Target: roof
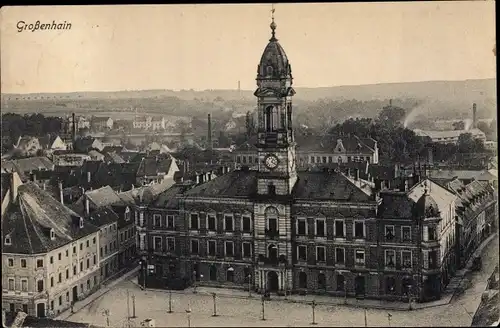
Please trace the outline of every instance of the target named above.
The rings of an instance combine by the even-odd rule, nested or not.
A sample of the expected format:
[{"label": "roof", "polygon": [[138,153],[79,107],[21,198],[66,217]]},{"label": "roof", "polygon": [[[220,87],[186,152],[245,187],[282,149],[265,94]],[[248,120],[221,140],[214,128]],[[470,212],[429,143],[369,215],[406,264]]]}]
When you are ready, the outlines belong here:
[{"label": "roof", "polygon": [[470,180],[475,178],[479,175],[485,171],[469,170],[431,170],[429,174],[428,175],[435,179],[452,179],[456,177],[457,178],[461,180]]},{"label": "roof", "polygon": [[40,145],[44,148],[51,148],[53,144],[59,136],[56,134],[48,134],[43,137],[40,137],[39,139]]},{"label": "roof", "polygon": [[443,131],[429,130],[425,130],[415,129],[414,131],[417,136],[421,136],[422,137],[427,136],[433,138],[457,138],[462,134],[466,134],[468,133],[473,135],[474,136],[485,136],[484,132],[478,129],[474,129],[464,130],[449,130]]},{"label": "roof", "polygon": [[[12,245],[3,245],[3,253],[35,254],[44,253],[62,246],[92,233],[97,232],[97,227],[91,224],[85,223],[81,229],[79,225],[80,216],[76,213],[53,198],[46,192],[33,183],[29,182],[19,186],[18,191],[18,200],[16,204],[10,204],[2,220],[2,239],[7,234],[11,235]],[[55,239],[50,239],[50,229],[54,229]]]},{"label": "roof", "polygon": [[[18,327],[43,328],[64,327],[73,328],[77,328],[81,327],[83,328],[92,327],[91,325],[86,323],[74,322],[63,320],[58,320],[47,318],[40,318],[32,316],[25,316],[24,320],[22,320],[22,324]],[[17,317],[22,313],[25,315],[22,311],[16,313],[6,312],[5,315],[5,319],[6,327],[11,327]]]},{"label": "roof", "polygon": [[114,152],[119,153],[123,150],[124,150],[124,147],[122,146],[105,146],[102,151],[103,154],[108,153]]},{"label": "roof", "polygon": [[346,152],[353,153],[370,154],[374,152],[374,146],[376,141],[370,138],[364,138],[362,139],[356,136],[315,135],[304,135],[298,134],[296,137],[298,151],[310,151],[331,152],[340,153],[337,146],[341,143]]},{"label": "roof", "polygon": [[53,170],[54,166],[53,162],[46,157],[40,156],[42,157],[32,157],[14,160],[6,161],[2,163],[2,168],[8,171],[18,170],[22,173],[27,173],[36,170]]},{"label": "roof", "polygon": [[380,194],[382,201],[378,209],[378,217],[388,219],[412,218],[413,208],[415,202],[407,196],[408,195],[404,192],[382,191]]},{"label": "roof", "polygon": [[179,201],[178,195],[182,194],[186,189],[186,185],[176,184],[169,188],[158,195],[156,199],[152,203],[152,207],[171,209],[178,209]]},{"label": "roof", "polygon": [[103,123],[107,122],[110,118],[111,117],[101,117],[96,116],[92,117],[92,123],[99,122],[103,122]]},{"label": "roof", "polygon": [[94,157],[104,157],[104,155],[99,152],[95,150],[90,150],[88,153],[89,156]]},{"label": "roof", "polygon": [[185,192],[186,197],[243,197],[247,198],[257,193],[257,171],[250,171],[236,170],[223,175],[193,188]]},{"label": "roof", "polygon": [[93,203],[98,207],[117,204],[121,204],[121,199],[115,191],[109,186],[105,186],[95,190],[85,192],[85,194],[89,199]]},{"label": "roof", "polygon": [[[264,50],[260,61],[258,73],[258,78],[282,78],[291,77],[291,68],[286,54],[283,48],[279,43],[277,38],[275,38],[274,29],[272,36]],[[271,72],[266,69],[270,66],[273,68]],[[273,26],[276,28],[276,25]]]},{"label": "roof", "polygon": [[90,213],[90,222],[96,226],[100,227],[106,225],[110,224],[114,222],[117,222],[119,218],[118,214],[109,206],[104,206],[106,207],[101,207],[96,209]]},{"label": "roof", "polygon": [[167,156],[157,155],[159,156],[143,158],[141,162],[137,171],[137,177],[144,176],[156,176],[161,173],[168,173],[172,164],[173,158],[167,154]]},{"label": "roof", "polygon": [[107,152],[109,153],[105,153],[104,157],[105,161],[120,164],[125,163],[125,161],[120,155],[115,152]]}]

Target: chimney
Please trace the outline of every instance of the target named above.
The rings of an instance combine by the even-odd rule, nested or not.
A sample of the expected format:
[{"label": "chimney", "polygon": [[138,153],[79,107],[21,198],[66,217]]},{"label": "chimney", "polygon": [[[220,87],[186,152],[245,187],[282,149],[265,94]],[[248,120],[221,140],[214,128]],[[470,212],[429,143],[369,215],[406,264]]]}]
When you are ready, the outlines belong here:
[{"label": "chimney", "polygon": [[208,177],[208,181],[212,180],[212,172],[211,171],[207,173]]},{"label": "chimney", "polygon": [[207,139],[208,145],[208,149],[212,149],[212,131],[211,118],[211,114],[208,114],[208,141]]},{"label": "chimney", "polygon": [[90,183],[91,181],[91,172],[87,172],[87,182]]},{"label": "chimney", "polygon": [[90,203],[87,195],[84,195],[85,201],[85,211],[86,215],[89,215],[90,211]]},{"label": "chimney", "polygon": [[355,168],[355,177],[354,177],[357,182],[359,179],[359,169],[357,168]]},{"label": "chimney", "polygon": [[75,142],[76,140],[76,122],[75,113],[72,113],[72,141]]},{"label": "chimney", "polygon": [[428,148],[428,162],[429,166],[433,166],[433,150],[430,146],[430,148]]},{"label": "chimney", "polygon": [[59,181],[58,184],[60,195],[60,200],[61,204],[64,204],[63,192],[63,188],[62,181]]},{"label": "chimney", "polygon": [[472,127],[475,128],[477,127],[477,108],[476,103],[473,103],[472,114]]}]

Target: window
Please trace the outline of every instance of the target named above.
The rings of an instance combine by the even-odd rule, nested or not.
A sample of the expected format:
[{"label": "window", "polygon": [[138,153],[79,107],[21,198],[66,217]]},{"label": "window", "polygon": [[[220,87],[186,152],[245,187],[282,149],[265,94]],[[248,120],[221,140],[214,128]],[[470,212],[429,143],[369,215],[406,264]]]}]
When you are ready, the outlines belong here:
[{"label": "window", "polygon": [[107,255],[108,251],[108,245],[105,245],[104,248],[104,254]]},{"label": "window", "polygon": [[62,296],[59,296],[59,306],[63,305],[62,304]]},{"label": "window", "polygon": [[395,292],[396,284],[396,279],[393,277],[387,277],[386,280],[386,292],[389,293],[393,293]]},{"label": "window", "polygon": [[240,156],[236,156],[236,161],[237,163],[241,163],[241,157]]},{"label": "window", "polygon": [[54,260],[53,262],[53,256],[50,256],[49,260],[50,264],[53,264]]},{"label": "window", "polygon": [[156,227],[160,227],[161,225],[161,215],[159,214],[153,214],[153,226]]},{"label": "window", "polygon": [[93,255],[93,265],[96,265],[96,255]]},{"label": "window", "polygon": [[326,227],[325,220],[323,219],[316,219],[316,236],[321,237],[327,236],[326,235]]},{"label": "window", "polygon": [[69,257],[69,250],[66,250],[65,252],[65,256],[68,257]]},{"label": "window", "polygon": [[8,265],[9,267],[13,267],[14,265],[14,259],[10,258],[8,260]]},{"label": "window", "polygon": [[355,250],[355,264],[358,265],[364,265],[365,263],[365,251],[363,250]]},{"label": "window", "polygon": [[199,228],[199,218],[198,214],[193,214],[195,213],[191,214],[190,223],[190,228],[193,230],[198,230]]},{"label": "window", "polygon": [[276,188],[273,184],[269,184],[268,187],[268,194],[271,195],[276,195]]},{"label": "window", "polygon": [[242,163],[245,164],[246,164],[247,160],[247,157],[246,156],[242,156]]},{"label": "window", "polygon": [[225,256],[228,257],[233,257],[234,255],[234,245],[232,241],[226,241],[225,244]]},{"label": "window", "polygon": [[162,238],[157,236],[153,237],[154,240],[153,241],[153,249],[159,251],[161,251],[162,247]]},{"label": "window", "polygon": [[251,256],[251,243],[247,242],[244,242],[243,245],[243,258],[250,258]]},{"label": "window", "polygon": [[199,252],[199,244],[198,240],[191,240],[191,253],[194,254],[198,254]]},{"label": "window", "polygon": [[340,220],[335,220],[335,237],[341,238],[345,237],[344,226],[344,221]]},{"label": "window", "polygon": [[322,157],[322,162],[325,163],[327,163],[327,157],[325,156]]},{"label": "window", "polygon": [[391,268],[395,266],[395,251],[393,250],[385,250],[385,266]]},{"label": "window", "polygon": [[436,269],[437,267],[437,252],[435,251],[429,251],[428,256],[428,268],[431,269]]},{"label": "window", "polygon": [[6,236],[5,239],[5,245],[11,245],[11,240],[10,236]]},{"label": "window", "polygon": [[38,280],[37,283],[37,290],[38,292],[42,292],[44,289],[44,284],[43,280]]},{"label": "window", "polygon": [[77,253],[77,249],[76,246],[73,246],[73,254],[76,254]]},{"label": "window", "polygon": [[385,235],[386,241],[392,241],[394,238],[395,237],[394,226],[390,225],[386,225],[385,228]]},{"label": "window", "polygon": [[69,269],[66,269],[66,279],[69,279]]},{"label": "window", "polygon": [[167,215],[166,220],[166,227],[169,229],[173,229],[174,227],[174,216],[172,215]]},{"label": "window", "polygon": [[58,253],[58,259],[60,262],[62,258],[62,254],[60,253]]},{"label": "window", "polygon": [[53,312],[54,308],[54,301],[52,301],[54,300],[50,301],[50,310],[52,310]]},{"label": "window", "polygon": [[339,264],[345,264],[345,252],[344,248],[336,248],[335,253],[336,259],[336,263]]},{"label": "window", "polygon": [[75,266],[77,265],[73,266],[73,275],[76,275],[77,273],[77,266]]},{"label": "window", "polygon": [[20,260],[21,266],[22,268],[26,268],[27,266],[27,264],[26,259],[22,259]]},{"label": "window", "polygon": [[300,218],[302,219],[297,219],[297,235],[301,235],[303,236],[307,234],[307,224],[306,219]]},{"label": "window", "polygon": [[402,229],[402,240],[405,241],[410,241],[412,240],[411,231],[411,227],[409,226],[404,226],[400,229]]},{"label": "window", "polygon": [[428,229],[428,240],[431,241],[435,241],[437,239],[436,228],[433,226],[429,226]]},{"label": "window", "polygon": [[15,290],[15,279],[13,278],[9,278],[8,283],[8,289],[11,291]]},{"label": "window", "polygon": [[37,262],[37,268],[42,268],[43,266],[43,259],[38,259]]},{"label": "window", "polygon": [[216,256],[216,241],[212,240],[209,240],[208,243],[208,255],[211,256]]},{"label": "window", "polygon": [[224,230],[227,231],[232,231],[234,230],[233,221],[233,216],[226,215],[224,218]]},{"label": "window", "polygon": [[250,232],[251,230],[251,218],[248,216],[243,216],[242,221],[242,231],[245,232]]},{"label": "window", "polygon": [[83,271],[84,269],[83,261],[81,261],[80,264],[80,271]]},{"label": "window", "polygon": [[61,283],[62,281],[62,273],[59,273],[58,276],[58,283]]},{"label": "window", "polygon": [[297,249],[298,249],[298,260],[301,261],[306,261],[307,259],[307,247],[303,245],[299,245]]},{"label": "window", "polygon": [[100,250],[100,256],[103,257],[103,248],[101,245]]},{"label": "window", "polygon": [[269,232],[278,232],[277,219],[278,218],[268,218],[267,223]]},{"label": "window", "polygon": [[401,253],[402,263],[402,267],[405,268],[411,268],[412,266],[412,252],[410,251],[402,251]]},{"label": "window", "polygon": [[216,231],[216,216],[212,214],[209,214],[207,217],[207,229],[210,231]]},{"label": "window", "polygon": [[90,260],[88,257],[86,260],[86,268],[89,269],[90,265]]},{"label": "window", "polygon": [[80,250],[83,250],[83,243],[80,243],[80,248],[79,246]]},{"label": "window", "polygon": [[28,280],[26,279],[21,279],[21,291],[26,292],[28,291]]},{"label": "window", "polygon": [[354,237],[357,239],[364,238],[365,236],[365,227],[364,222],[355,221],[354,224]]},{"label": "window", "polygon": [[323,290],[326,289],[326,277],[324,273],[319,273],[317,277],[318,284],[318,288]]},{"label": "window", "polygon": [[173,237],[168,237],[166,238],[167,246],[166,244],[167,248],[167,251],[171,252],[175,251],[175,238]]},{"label": "window", "polygon": [[315,158],[316,157],[312,156],[310,158],[310,163],[315,163]]},{"label": "window", "polygon": [[324,246],[317,246],[316,249],[316,261],[319,262],[324,262],[326,261],[325,248]]}]

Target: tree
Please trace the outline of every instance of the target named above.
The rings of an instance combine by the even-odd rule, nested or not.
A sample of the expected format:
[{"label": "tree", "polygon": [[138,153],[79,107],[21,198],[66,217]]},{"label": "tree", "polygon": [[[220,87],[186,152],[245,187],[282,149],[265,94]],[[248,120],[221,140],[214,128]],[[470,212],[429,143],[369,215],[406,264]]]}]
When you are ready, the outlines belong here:
[{"label": "tree", "polygon": [[252,114],[249,110],[246,114],[246,118],[245,121],[247,137],[248,139],[255,134],[256,130],[254,119]]},{"label": "tree", "polygon": [[473,137],[471,133],[463,133],[459,136],[458,141],[458,151],[461,153],[471,153],[480,152],[484,151],[484,145],[481,145],[483,144],[477,142]]},{"label": "tree", "polygon": [[381,123],[385,123],[391,126],[395,126],[403,124],[404,121],[406,116],[406,112],[405,109],[398,107],[390,105],[389,106],[385,106],[379,114],[378,117],[378,121]]},{"label": "tree", "polygon": [[452,124],[454,130],[465,130],[465,122],[463,121],[457,121]]}]

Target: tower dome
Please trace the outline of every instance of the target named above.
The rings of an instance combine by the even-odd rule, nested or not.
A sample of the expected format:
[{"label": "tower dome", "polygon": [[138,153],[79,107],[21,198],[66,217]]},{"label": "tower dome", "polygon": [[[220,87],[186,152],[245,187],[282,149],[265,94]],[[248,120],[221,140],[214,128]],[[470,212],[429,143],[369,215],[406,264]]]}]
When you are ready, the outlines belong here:
[{"label": "tower dome", "polygon": [[257,79],[275,79],[292,78],[291,72],[291,68],[287,57],[285,51],[279,43],[276,37],[275,32],[277,25],[274,21],[274,16],[270,25],[272,35],[262,55],[258,68],[258,75]]}]

